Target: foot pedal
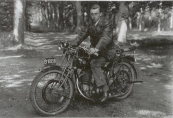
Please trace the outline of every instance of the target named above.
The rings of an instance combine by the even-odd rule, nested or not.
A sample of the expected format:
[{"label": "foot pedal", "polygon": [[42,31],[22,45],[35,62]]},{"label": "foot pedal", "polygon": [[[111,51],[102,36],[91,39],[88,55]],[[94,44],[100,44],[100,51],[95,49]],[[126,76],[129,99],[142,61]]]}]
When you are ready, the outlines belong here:
[{"label": "foot pedal", "polygon": [[129,81],[128,83],[130,84],[135,83],[142,83],[144,81]]}]

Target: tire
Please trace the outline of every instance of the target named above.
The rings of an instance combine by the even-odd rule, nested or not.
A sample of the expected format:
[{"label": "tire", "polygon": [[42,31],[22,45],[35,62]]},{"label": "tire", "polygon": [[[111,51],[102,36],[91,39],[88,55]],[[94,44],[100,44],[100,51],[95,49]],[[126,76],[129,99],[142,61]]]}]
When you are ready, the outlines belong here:
[{"label": "tire", "polygon": [[[132,92],[133,90],[134,83],[127,83],[130,81],[135,81],[137,77],[136,72],[136,70],[134,70],[134,66],[133,68],[130,62],[129,63],[127,62],[122,62],[117,65],[114,65],[113,68],[114,72],[115,70],[117,71],[112,73],[114,74],[117,73],[121,75],[123,74],[127,76],[126,77],[129,79],[126,81],[127,86],[127,90],[124,91],[126,92],[122,92],[121,90],[121,94],[117,96],[114,97],[119,100],[127,98]],[[122,66],[120,67],[125,67],[119,70],[116,69],[119,67]]]},{"label": "tire", "polygon": [[[31,94],[30,92],[31,101],[33,108],[40,114],[46,116],[51,116],[56,115],[66,110],[70,104],[73,99],[74,93],[74,85],[71,80],[72,79],[67,78],[67,80],[63,85],[62,82],[66,76],[62,77],[59,79],[62,74],[62,71],[53,69],[54,70],[50,70],[49,68],[49,70],[42,72],[39,73],[34,79],[31,85]],[[57,75],[59,76],[54,79],[56,77],[48,78],[49,79],[45,78],[50,76],[47,75],[54,75],[52,74]],[[62,84],[62,85],[60,88],[59,85]]]}]

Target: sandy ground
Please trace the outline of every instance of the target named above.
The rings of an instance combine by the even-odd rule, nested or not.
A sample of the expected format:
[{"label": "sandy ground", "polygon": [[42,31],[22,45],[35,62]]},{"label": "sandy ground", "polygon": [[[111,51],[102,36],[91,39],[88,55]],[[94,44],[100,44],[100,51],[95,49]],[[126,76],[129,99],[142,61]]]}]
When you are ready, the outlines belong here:
[{"label": "sandy ground", "polygon": [[[152,48],[149,52],[144,49],[136,49],[136,60],[135,66],[137,69],[138,75],[138,79],[143,81],[143,84],[135,84],[133,93],[127,98],[123,100],[119,101],[112,99],[108,99],[106,103],[102,104],[95,104],[83,98],[76,98],[75,100],[66,111],[54,117],[157,117],[155,118],[168,116],[169,117],[173,116],[173,80],[172,82],[173,74],[172,70],[173,66],[172,56],[173,54],[169,49],[164,52],[167,54],[160,53],[163,55],[156,54],[152,52]],[[56,56],[57,61],[59,64],[61,60],[60,56],[61,52],[57,51],[56,43],[56,39],[70,39],[74,36],[63,37],[63,35],[60,35],[57,37],[53,34],[49,37],[43,36],[38,34],[34,34],[31,36],[29,35],[26,37],[28,42],[33,45],[37,42],[37,45],[34,47],[38,50],[35,52],[27,52],[27,55],[23,56],[22,53],[19,53],[14,50],[0,50],[0,75],[1,73],[0,80],[0,117],[4,118],[8,117],[40,117],[40,115],[36,113],[31,105],[29,95],[30,91],[31,83],[33,79],[38,73],[38,69],[43,66],[43,58],[57,55]],[[52,35],[55,38],[50,38]],[[48,45],[44,45],[47,43]],[[166,52],[170,51],[169,53]]]}]

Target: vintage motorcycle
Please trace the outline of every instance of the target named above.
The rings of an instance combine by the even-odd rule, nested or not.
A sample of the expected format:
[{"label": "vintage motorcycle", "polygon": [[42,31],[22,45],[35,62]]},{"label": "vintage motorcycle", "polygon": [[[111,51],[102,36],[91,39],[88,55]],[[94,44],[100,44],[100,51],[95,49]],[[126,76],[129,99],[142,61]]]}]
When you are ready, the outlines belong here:
[{"label": "vintage motorcycle", "polygon": [[[98,103],[103,93],[102,89],[98,88],[97,87],[93,78],[93,77],[89,78],[88,87],[89,85],[89,90],[86,91],[83,86],[85,84],[82,78],[85,73],[90,67],[90,61],[93,55],[91,55],[86,47],[80,47],[74,48],[70,46],[68,42],[62,42],[59,48],[63,50],[64,56],[61,66],[56,65],[56,58],[46,58],[44,61],[44,67],[40,69],[40,72],[34,79],[31,86],[31,92],[30,96],[32,105],[35,110],[42,115],[55,115],[60,113],[66,110],[70,104],[74,99],[75,94],[79,93],[82,96],[87,99]],[[134,51],[136,47],[132,46],[129,48],[120,48],[116,50],[116,55],[114,60],[105,64],[102,68],[105,74],[106,80],[109,87],[109,95],[108,99],[110,98],[123,99],[127,97],[131,94],[133,89],[134,83],[141,82],[137,80],[137,72],[135,68],[133,63],[135,60],[134,53],[131,55],[127,55],[123,53],[125,52]]]}]

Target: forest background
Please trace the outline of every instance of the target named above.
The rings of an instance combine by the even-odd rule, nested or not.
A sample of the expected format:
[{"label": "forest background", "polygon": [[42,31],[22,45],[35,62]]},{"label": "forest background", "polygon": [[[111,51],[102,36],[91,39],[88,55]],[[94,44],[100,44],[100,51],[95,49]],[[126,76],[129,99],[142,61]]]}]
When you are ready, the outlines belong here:
[{"label": "forest background", "polygon": [[[74,34],[79,32],[83,26],[88,24],[90,15],[89,15],[91,4],[97,3],[101,6],[104,17],[110,18],[109,14],[113,12],[113,13],[117,14],[119,7],[120,1],[114,1],[110,2],[106,1],[57,1],[46,0],[44,1],[16,0],[2,0],[0,3],[0,43],[6,46],[13,44],[24,44],[24,34],[27,32],[43,33],[44,32],[59,32],[74,33]],[[129,14],[128,21],[128,30],[151,31],[169,31],[173,29],[173,1],[128,1]],[[114,13],[112,10],[114,7]]]}]

